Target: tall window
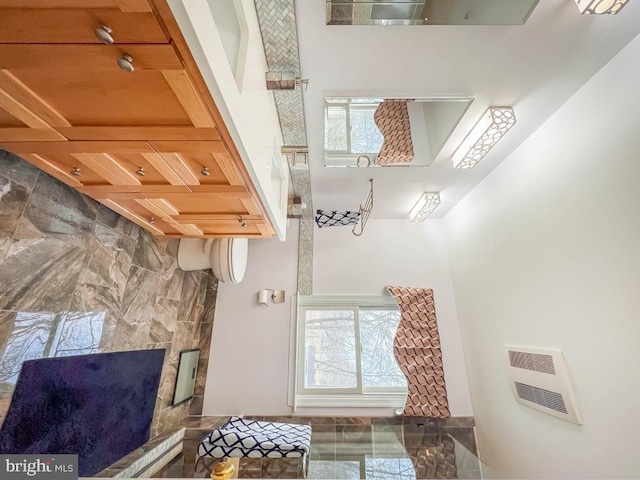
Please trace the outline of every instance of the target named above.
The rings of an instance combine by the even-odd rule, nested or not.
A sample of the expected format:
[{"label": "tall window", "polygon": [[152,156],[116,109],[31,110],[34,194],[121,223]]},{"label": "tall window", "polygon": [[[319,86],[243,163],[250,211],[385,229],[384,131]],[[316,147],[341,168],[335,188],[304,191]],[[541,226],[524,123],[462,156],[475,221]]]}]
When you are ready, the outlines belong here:
[{"label": "tall window", "polygon": [[393,354],[393,341],[400,318],[400,312],[391,298],[385,297],[358,298],[342,297],[336,303],[336,297],[309,296],[301,298],[298,315],[297,394],[303,396],[332,396],[339,405],[340,395],[365,396],[375,394],[399,394],[401,399],[406,392],[406,380],[399,368]]}]

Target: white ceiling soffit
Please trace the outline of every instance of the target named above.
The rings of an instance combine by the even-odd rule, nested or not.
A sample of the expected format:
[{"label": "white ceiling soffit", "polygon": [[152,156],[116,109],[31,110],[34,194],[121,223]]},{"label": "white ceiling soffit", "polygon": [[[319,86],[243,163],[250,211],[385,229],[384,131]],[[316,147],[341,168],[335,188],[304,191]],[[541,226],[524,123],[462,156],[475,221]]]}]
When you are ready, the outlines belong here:
[{"label": "white ceiling soffit", "polygon": [[[430,218],[441,218],[526,139],[573,94],[640,32],[640,2],[630,2],[619,15],[588,16],[580,14],[573,0],[541,0],[524,26],[417,26],[395,27],[363,26],[326,26],[324,1],[295,0],[302,74],[311,81],[304,96],[314,207],[335,210],[356,209],[366,191],[368,178],[374,178],[376,183],[376,204],[371,218],[408,218],[409,212],[423,191],[441,192],[442,202]],[[323,163],[323,102],[324,96],[393,96],[397,97],[469,95],[476,98],[431,167],[343,168],[324,168]],[[519,121],[474,169],[462,171],[452,169],[451,156],[457,147],[489,106],[512,106]]]}]

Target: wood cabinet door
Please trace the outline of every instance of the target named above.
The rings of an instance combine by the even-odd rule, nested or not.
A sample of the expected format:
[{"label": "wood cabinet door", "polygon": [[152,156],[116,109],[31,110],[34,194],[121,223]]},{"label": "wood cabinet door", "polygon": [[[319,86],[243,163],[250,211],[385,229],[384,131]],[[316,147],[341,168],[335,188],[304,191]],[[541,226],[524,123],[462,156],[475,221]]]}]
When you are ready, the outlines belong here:
[{"label": "wood cabinet door", "polygon": [[197,236],[200,231],[193,231],[173,222],[170,218],[165,219],[155,213],[154,209],[149,209],[147,203],[140,194],[129,192],[115,193],[109,192],[103,195],[98,192],[94,198],[109,208],[142,227],[148,230],[155,235],[168,235],[174,237]]},{"label": "wood cabinet door", "polygon": [[[83,151],[74,143],[66,141],[50,142],[0,142],[0,147],[18,155],[52,176],[71,187],[78,188],[86,186],[107,186],[112,184],[100,174],[111,166],[106,164],[97,169],[93,169],[91,164],[87,162]],[[128,187],[126,191],[133,191]]]},{"label": "wood cabinet door", "polygon": [[[172,44],[82,45],[0,44],[0,141],[111,140],[220,140],[215,124]],[[134,71],[127,72],[120,69],[117,62],[126,56],[131,59]]]},{"label": "wood cabinet door", "polygon": [[[170,183],[164,175],[170,169],[148,143],[135,141],[126,142],[62,142],[0,142],[0,146],[18,155],[62,182],[95,199],[137,224],[157,235],[193,235],[197,233],[187,228],[173,228],[171,218],[168,223],[156,214],[157,209],[148,209],[149,202],[144,199],[144,192],[166,188]],[[188,192],[189,188],[180,181],[182,187],[176,184],[176,191]],[[172,180],[177,181],[177,176],[166,175]]]},{"label": "wood cabinet door", "polygon": [[243,187],[233,186],[203,186],[199,191],[186,193],[174,192],[165,192],[145,193],[141,203],[158,218],[180,231],[180,236],[217,237],[245,237],[252,238],[269,237],[273,235],[262,216],[257,213],[250,196]]},{"label": "wood cabinet door", "polygon": [[157,191],[162,190],[168,186],[175,186],[176,191],[189,192],[189,188],[152,148],[147,142],[139,141],[87,142],[62,142],[8,142],[0,143],[2,147],[19,155],[61,181],[91,196],[101,195],[109,193]]},{"label": "wood cabinet door", "polygon": [[30,43],[43,44],[50,43],[93,44],[101,43],[94,29],[102,29],[109,34],[114,44],[147,43],[168,43],[169,39],[147,0],[0,0],[0,43]]},{"label": "wood cabinet door", "polygon": [[[112,192],[134,191],[140,193],[173,192],[189,192],[193,190],[187,185],[197,185],[196,173],[189,170],[187,175],[187,164],[181,165],[178,160],[182,160],[181,154],[173,152],[158,153],[149,142],[139,141],[62,141],[60,142],[0,142],[0,146],[27,159],[48,173],[65,183],[89,194],[93,191],[108,191],[108,187],[112,187]],[[214,179],[209,184],[232,184],[225,180],[220,170],[212,168],[209,176],[199,173],[203,178]],[[221,142],[194,142],[202,148],[206,147],[217,152],[225,149]],[[191,156],[185,155],[189,162],[193,160]]]},{"label": "wood cabinet door", "polygon": [[221,141],[180,142],[104,141],[53,142],[0,142],[0,146],[18,155],[66,184],[99,201],[132,221],[158,235],[207,237],[271,237],[274,233],[251,194],[243,183],[235,165],[230,159]]},{"label": "wood cabinet door", "polygon": [[232,160],[222,142],[198,142],[150,141],[150,146],[181,179],[188,188],[189,192],[180,191],[174,186],[165,189],[159,188],[152,192],[148,191],[143,194],[147,202],[147,207],[155,212],[159,217],[172,224],[175,229],[179,225],[188,229],[198,236],[214,236],[271,237],[274,233],[260,210],[256,201],[244,183],[238,169]]}]

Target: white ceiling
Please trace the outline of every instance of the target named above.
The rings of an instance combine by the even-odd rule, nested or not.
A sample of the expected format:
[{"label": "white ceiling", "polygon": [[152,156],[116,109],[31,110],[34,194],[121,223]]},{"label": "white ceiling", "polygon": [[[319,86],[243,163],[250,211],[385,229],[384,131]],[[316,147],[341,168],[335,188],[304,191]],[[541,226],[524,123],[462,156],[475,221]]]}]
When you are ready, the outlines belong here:
[{"label": "white ceiling", "polygon": [[[478,26],[411,26],[389,27],[363,26],[326,26],[324,0],[296,0],[296,13],[302,73],[310,82],[304,97],[314,208],[343,210],[356,209],[366,198],[370,178],[375,178],[375,205],[372,218],[407,218],[410,209],[423,191],[441,191],[442,203],[432,216],[440,219],[549,117],[563,103],[640,32],[640,2],[630,2],[619,15],[591,16],[580,15],[573,0],[541,0],[525,26],[496,27]],[[369,168],[327,168],[323,166],[323,97],[332,95],[377,96],[392,95],[397,96],[472,95],[475,99],[432,167]],[[512,129],[473,170],[453,170],[450,156],[488,106],[513,106],[518,122]]]}]

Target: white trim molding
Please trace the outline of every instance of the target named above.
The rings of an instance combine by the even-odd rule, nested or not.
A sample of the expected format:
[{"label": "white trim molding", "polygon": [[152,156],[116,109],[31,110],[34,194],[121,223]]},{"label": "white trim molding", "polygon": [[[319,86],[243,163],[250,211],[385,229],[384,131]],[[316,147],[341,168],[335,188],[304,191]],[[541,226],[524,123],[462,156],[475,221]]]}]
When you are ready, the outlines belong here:
[{"label": "white trim molding", "polygon": [[370,393],[366,394],[359,394],[311,395],[309,394],[296,396],[296,408],[315,407],[338,408],[340,407],[347,408],[353,407],[368,408],[398,408],[404,406],[406,399],[406,393]]},{"label": "white trim molding", "polygon": [[384,295],[299,295],[298,297],[300,306],[350,306],[357,305],[361,307],[398,307],[395,299],[388,294]]}]

